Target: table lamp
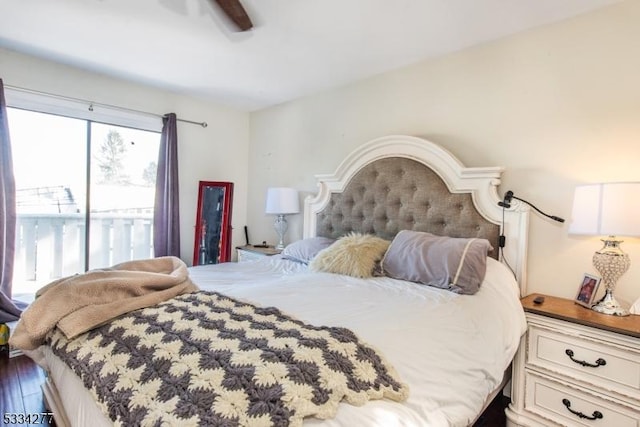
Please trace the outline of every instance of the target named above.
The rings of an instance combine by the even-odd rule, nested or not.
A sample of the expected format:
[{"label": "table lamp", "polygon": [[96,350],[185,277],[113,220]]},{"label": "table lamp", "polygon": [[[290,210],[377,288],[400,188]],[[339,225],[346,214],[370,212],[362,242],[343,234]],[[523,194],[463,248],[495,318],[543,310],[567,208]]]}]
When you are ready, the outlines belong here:
[{"label": "table lamp", "polygon": [[288,228],[288,224],[284,215],[290,214],[299,213],[299,202],[297,190],[292,188],[278,187],[268,188],[266,202],[266,213],[278,215],[274,223],[274,227],[279,237],[279,243],[274,247],[280,250],[284,249],[284,236]]},{"label": "table lamp", "polygon": [[630,257],[619,248],[622,241],[616,236],[626,236],[631,237],[640,236],[640,182],[618,182],[583,185],[577,186],[575,190],[572,214],[572,222],[569,228],[570,234],[607,236],[601,239],[605,245],[593,255],[593,265],[600,274],[605,287],[605,296],[591,308],[598,312],[611,315],[625,316],[630,313],[618,303],[614,296],[614,291],[617,281],[628,269],[630,265]]}]

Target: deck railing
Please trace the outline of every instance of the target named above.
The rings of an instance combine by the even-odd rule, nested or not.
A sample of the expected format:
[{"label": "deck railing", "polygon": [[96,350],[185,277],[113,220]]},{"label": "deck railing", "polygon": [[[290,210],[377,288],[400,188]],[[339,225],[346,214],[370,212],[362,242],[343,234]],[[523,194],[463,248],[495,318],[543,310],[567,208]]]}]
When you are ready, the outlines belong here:
[{"label": "deck railing", "polygon": [[[52,280],[85,271],[85,215],[78,213],[67,213],[55,214],[18,214],[16,232],[16,252],[14,266],[14,292],[20,292],[20,287],[33,289],[33,283],[44,284]],[[92,213],[90,223],[90,260],[89,269],[99,268],[134,259],[149,258],[153,256],[152,221],[152,213]]]}]

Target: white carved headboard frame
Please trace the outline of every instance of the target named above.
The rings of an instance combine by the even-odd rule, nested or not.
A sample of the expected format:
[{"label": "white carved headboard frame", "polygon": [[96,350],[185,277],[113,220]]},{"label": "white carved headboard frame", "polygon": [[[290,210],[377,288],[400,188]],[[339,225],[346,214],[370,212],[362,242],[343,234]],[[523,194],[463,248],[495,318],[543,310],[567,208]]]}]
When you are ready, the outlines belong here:
[{"label": "white carved headboard frame", "polygon": [[410,159],[421,163],[433,171],[443,181],[451,194],[470,194],[476,211],[488,222],[503,227],[502,233],[506,238],[506,243],[502,253],[515,273],[522,296],[526,295],[526,268],[529,210],[527,206],[521,203],[513,203],[510,209],[505,210],[497,204],[500,200],[497,190],[504,167],[464,167],[460,161],[448,151],[428,140],[410,136],[395,135],[376,139],[362,145],[352,152],[343,160],[334,173],[315,176],[319,190],[316,196],[308,196],[305,201],[303,237],[307,238],[316,236],[318,232],[318,216],[328,205],[333,193],[342,193],[355,175],[366,166],[380,159],[395,158]]}]

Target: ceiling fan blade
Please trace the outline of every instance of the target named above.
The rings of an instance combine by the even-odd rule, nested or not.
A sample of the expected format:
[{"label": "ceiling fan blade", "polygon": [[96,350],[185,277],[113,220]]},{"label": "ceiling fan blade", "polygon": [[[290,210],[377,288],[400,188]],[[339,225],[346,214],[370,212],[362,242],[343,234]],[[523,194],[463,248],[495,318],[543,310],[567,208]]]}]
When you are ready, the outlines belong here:
[{"label": "ceiling fan blade", "polygon": [[224,12],[235,24],[241,31],[246,31],[252,28],[253,24],[247,13],[242,5],[239,0],[215,0],[216,2]]}]

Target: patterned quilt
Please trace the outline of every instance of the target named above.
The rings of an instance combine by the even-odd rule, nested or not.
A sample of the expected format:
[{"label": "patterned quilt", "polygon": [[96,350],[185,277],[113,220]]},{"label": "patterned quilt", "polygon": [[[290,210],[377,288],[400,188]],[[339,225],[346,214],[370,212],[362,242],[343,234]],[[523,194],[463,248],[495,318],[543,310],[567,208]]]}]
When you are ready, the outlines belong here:
[{"label": "patterned quilt", "polygon": [[305,417],[330,418],[334,416],[341,401],[360,406],[370,399],[386,398],[398,401],[406,399],[409,389],[400,382],[394,370],[374,349],[362,342],[347,328],[309,326],[271,307],[263,308],[236,300],[218,293],[202,291],[179,296],[155,306],[130,312],[69,341],[56,329],[48,336],[53,351],[79,376],[102,410],[116,425],[127,426],[300,426]]}]

